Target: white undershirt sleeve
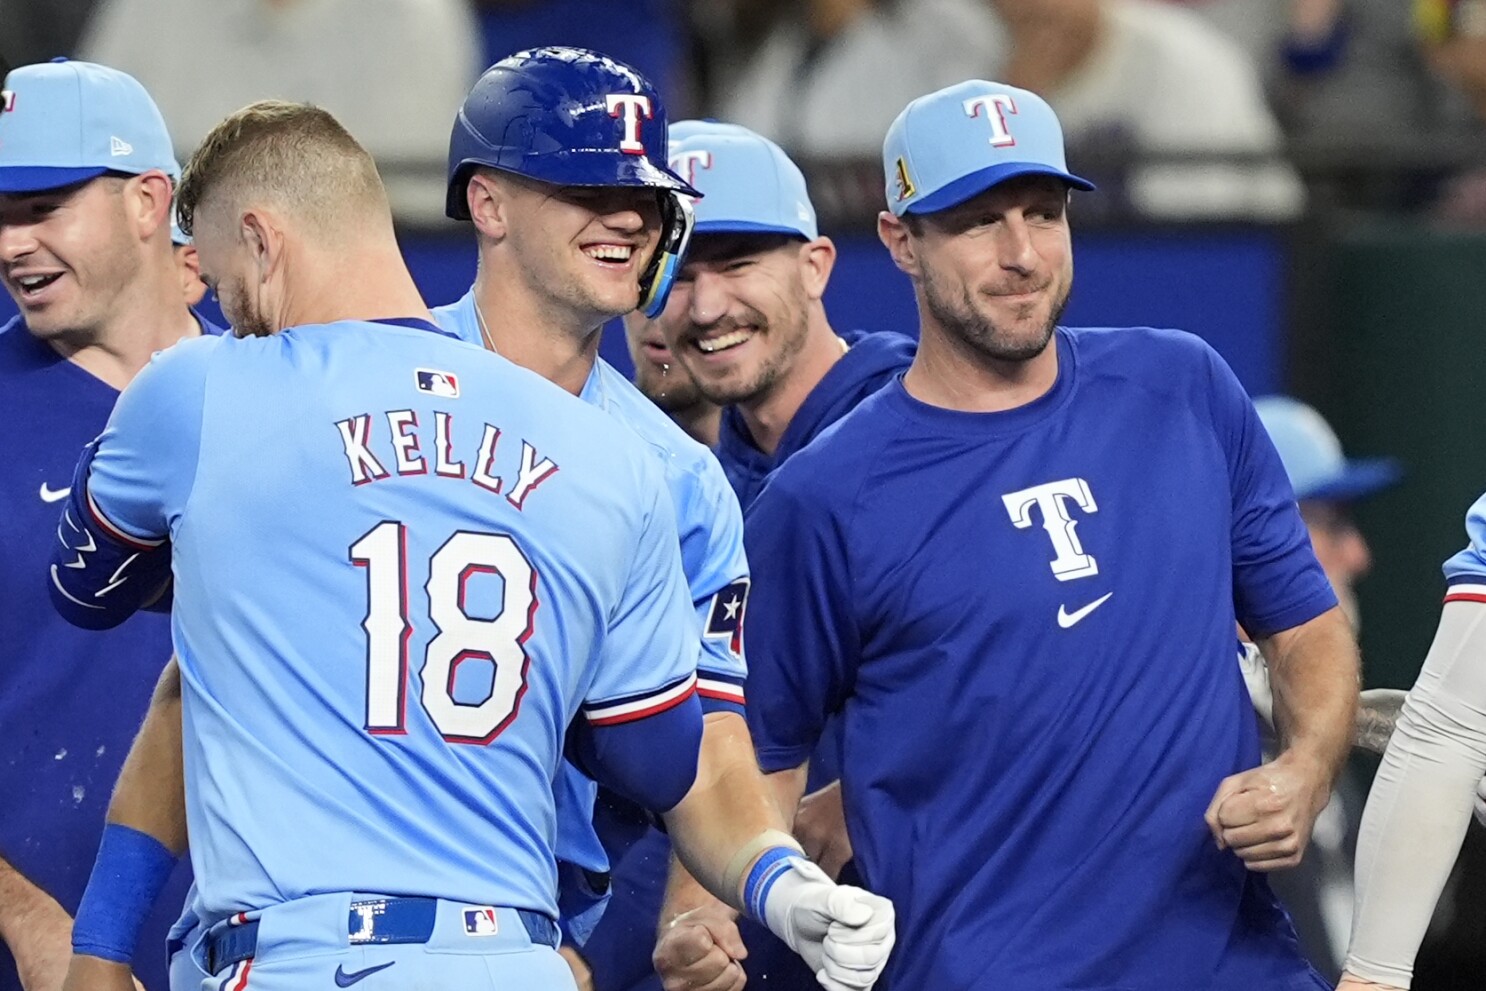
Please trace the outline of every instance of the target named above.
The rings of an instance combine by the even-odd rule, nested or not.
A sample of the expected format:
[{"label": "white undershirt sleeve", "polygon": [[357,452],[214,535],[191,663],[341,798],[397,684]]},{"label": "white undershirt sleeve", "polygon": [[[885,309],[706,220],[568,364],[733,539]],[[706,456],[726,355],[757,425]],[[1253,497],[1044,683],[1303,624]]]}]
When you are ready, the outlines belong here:
[{"label": "white undershirt sleeve", "polygon": [[1407,698],[1373,786],[1362,821],[1356,861],[1356,904],[1346,969],[1357,977],[1403,988],[1410,987],[1414,960],[1471,818],[1476,787],[1486,769],[1486,602],[1454,601],[1445,603],[1437,633],[1417,682]]}]

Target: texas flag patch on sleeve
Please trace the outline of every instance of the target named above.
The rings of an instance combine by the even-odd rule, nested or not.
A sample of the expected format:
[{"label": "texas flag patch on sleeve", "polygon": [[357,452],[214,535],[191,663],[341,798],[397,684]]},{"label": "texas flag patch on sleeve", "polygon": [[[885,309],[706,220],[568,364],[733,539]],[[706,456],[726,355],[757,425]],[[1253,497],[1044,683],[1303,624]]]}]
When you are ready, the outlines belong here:
[{"label": "texas flag patch on sleeve", "polygon": [[736,581],[723,588],[713,597],[711,610],[704,632],[705,637],[713,639],[728,638],[729,648],[735,655],[741,656],[743,652],[742,633],[750,582],[747,577]]}]

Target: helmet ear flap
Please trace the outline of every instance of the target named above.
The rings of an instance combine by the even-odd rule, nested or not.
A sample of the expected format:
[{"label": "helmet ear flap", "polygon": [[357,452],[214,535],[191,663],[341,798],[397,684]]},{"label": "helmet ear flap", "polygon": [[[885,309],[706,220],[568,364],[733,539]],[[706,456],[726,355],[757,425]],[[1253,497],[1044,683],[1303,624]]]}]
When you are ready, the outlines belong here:
[{"label": "helmet ear flap", "polygon": [[690,198],[673,191],[664,191],[661,195],[662,222],[659,242],[649,264],[639,278],[640,298],[638,308],[647,318],[654,319],[662,312],[679,271],[695,225],[694,211]]}]

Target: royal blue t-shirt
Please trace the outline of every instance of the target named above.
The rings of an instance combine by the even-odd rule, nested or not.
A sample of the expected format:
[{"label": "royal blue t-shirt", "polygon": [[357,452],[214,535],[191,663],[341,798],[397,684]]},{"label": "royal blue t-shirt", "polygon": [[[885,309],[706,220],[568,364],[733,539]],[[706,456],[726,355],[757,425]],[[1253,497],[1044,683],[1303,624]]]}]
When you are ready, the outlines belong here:
[{"label": "royal blue t-shirt", "polygon": [[[71,912],[76,911],[95,859],[109,800],[124,758],[144,716],[157,677],[172,653],[168,613],[140,613],[106,635],[76,628],[56,614],[49,601],[45,570],[56,541],[57,520],[82,448],[102,431],[120,393],[31,335],[18,316],[0,329],[0,416],[9,426],[0,445],[0,515],[0,679],[0,725],[6,729],[6,756],[0,763],[0,856]],[[143,932],[135,972],[152,988],[165,986],[165,933],[189,882],[189,869],[182,865]],[[0,941],[0,991],[21,991],[13,960]],[[208,334],[221,331],[201,321]]]},{"label": "royal blue t-shirt", "polygon": [[1222,778],[1260,764],[1255,721],[1233,654],[1233,621],[1260,637],[1302,624],[1335,606],[1335,597],[1314,557],[1283,468],[1247,397],[1224,362],[1195,336],[1147,329],[1059,329],[1057,383],[1038,400],[1010,411],[975,415],[925,405],[893,382],[780,467],[749,512],[745,536],[756,583],[749,621],[750,724],[765,770],[795,768],[810,756],[825,720],[837,712],[844,723],[843,794],[857,864],[870,888],[896,903],[898,940],[885,980],[898,989],[1016,988],[1139,991],[1321,988],[1265,880],[1215,844],[1202,817]]}]

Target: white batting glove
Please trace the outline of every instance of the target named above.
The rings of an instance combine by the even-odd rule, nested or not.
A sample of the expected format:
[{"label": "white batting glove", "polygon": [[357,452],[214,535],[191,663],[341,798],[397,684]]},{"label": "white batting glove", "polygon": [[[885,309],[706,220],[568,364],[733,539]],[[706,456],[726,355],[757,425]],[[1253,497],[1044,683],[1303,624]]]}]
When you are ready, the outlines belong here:
[{"label": "white batting glove", "polygon": [[1486,826],[1486,779],[1483,779],[1477,786],[1474,808],[1475,819],[1483,826]]},{"label": "white batting glove", "polygon": [[801,857],[788,858],[789,867],[773,883],[764,899],[762,917],[768,928],[787,943],[811,968],[820,984],[830,991],[864,991],[871,988],[883,970],[895,941],[894,908],[890,901],[856,887],[837,885],[815,864]]}]

